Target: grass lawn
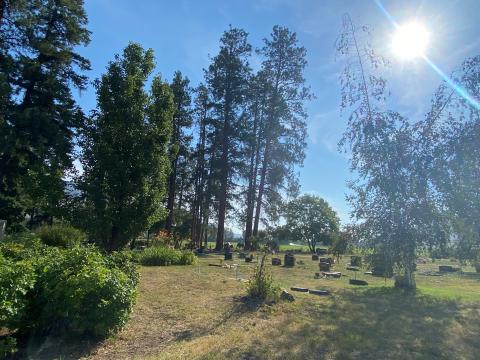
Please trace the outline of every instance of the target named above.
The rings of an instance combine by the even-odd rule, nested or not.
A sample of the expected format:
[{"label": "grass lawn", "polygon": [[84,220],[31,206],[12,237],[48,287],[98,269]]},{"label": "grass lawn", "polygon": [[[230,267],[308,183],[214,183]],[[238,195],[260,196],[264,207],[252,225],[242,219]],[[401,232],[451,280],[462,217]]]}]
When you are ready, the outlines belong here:
[{"label": "grass lawn", "polygon": [[[370,286],[361,288],[348,285],[352,272],[345,271],[346,256],[333,269],[348,275],[339,279],[313,279],[319,265],[307,255],[296,255],[303,263],[291,268],[271,267],[275,279],[286,289],[294,285],[331,290],[332,295],[324,297],[301,293],[293,293],[296,299],[293,303],[281,303],[256,307],[245,303],[242,298],[245,293],[245,283],[239,280],[247,278],[254,264],[247,264],[235,257],[231,263],[241,264],[238,270],[207,266],[211,263],[220,263],[222,256],[208,255],[201,258],[195,266],[143,267],[138,301],[128,325],[116,336],[99,343],[89,341],[48,339],[39,350],[31,350],[31,358],[46,359],[58,358],[121,359],[479,359],[480,346],[480,276],[470,268],[464,268],[465,274],[449,274],[437,277],[417,275],[418,291],[416,295],[406,295],[392,288],[392,280],[357,274],[357,278],[368,280]],[[419,265],[419,271],[438,269],[438,264],[449,264],[449,261]]]}]

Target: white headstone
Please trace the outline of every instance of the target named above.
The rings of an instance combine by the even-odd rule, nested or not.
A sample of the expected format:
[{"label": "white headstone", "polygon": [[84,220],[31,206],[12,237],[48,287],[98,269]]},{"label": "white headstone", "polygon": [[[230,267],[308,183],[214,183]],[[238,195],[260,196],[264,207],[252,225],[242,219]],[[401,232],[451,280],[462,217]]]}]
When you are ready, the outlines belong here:
[{"label": "white headstone", "polygon": [[2,240],[4,236],[5,232],[6,226],[7,221],[5,220],[0,220],[0,240]]}]

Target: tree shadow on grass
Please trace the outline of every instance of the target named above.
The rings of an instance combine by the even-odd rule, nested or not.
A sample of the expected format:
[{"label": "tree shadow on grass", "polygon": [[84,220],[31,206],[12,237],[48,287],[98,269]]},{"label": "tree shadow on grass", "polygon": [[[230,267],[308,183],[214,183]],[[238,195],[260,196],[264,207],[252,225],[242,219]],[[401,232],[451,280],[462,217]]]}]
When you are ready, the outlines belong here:
[{"label": "tree shadow on grass", "polygon": [[341,293],[327,303],[308,302],[300,313],[293,313],[286,317],[279,329],[273,331],[267,336],[274,340],[274,355],[270,358],[301,359],[320,359],[324,358],[341,359],[440,359],[475,358],[480,342],[477,335],[480,328],[479,308],[473,309],[470,315],[455,301],[440,299],[420,294],[407,294],[391,288],[378,288]]},{"label": "tree shadow on grass", "polygon": [[87,356],[93,352],[101,341],[100,339],[83,336],[74,337],[58,336],[45,336],[47,337],[38,338],[20,339],[19,346],[19,351],[12,356],[11,359],[36,359],[40,360],[55,359],[69,360],[78,359]]}]

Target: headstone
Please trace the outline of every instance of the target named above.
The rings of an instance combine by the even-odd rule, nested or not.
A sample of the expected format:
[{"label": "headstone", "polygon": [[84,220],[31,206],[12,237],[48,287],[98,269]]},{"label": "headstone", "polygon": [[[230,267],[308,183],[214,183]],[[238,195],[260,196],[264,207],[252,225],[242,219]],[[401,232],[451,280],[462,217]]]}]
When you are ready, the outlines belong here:
[{"label": "headstone", "polygon": [[328,263],[330,266],[333,265],[333,258],[328,258],[322,257],[321,259],[320,257],[320,262],[323,263]]},{"label": "headstone", "polygon": [[224,260],[232,260],[233,258],[233,254],[230,252],[226,252],[224,255]]},{"label": "headstone", "polygon": [[340,278],[342,274],[340,273],[342,272],[322,272],[322,274],[328,278],[332,277],[335,278]]},{"label": "headstone", "polygon": [[281,264],[281,259],[279,258],[272,258],[272,265],[275,266],[280,266]]},{"label": "headstone", "polygon": [[253,254],[249,256],[246,256],[245,258],[245,262],[249,263],[253,261]]},{"label": "headstone", "polygon": [[295,257],[294,255],[290,253],[286,253],[284,257],[284,265],[287,267],[291,267],[295,266]]},{"label": "headstone", "polygon": [[282,290],[281,294],[280,295],[280,299],[286,301],[293,302],[295,300],[293,295],[289,293],[285,290]]},{"label": "headstone", "polygon": [[360,256],[351,256],[350,266],[361,267],[362,265],[362,257]]},{"label": "headstone", "polygon": [[357,285],[364,286],[368,285],[368,282],[364,280],[356,279],[350,279],[349,282],[349,284],[353,285]]},{"label": "headstone", "polygon": [[7,221],[5,220],[0,220],[0,240],[2,240],[3,239],[5,234],[6,226]]},{"label": "headstone", "polygon": [[239,258],[241,259],[245,259],[246,257],[246,253],[242,252],[239,253]]},{"label": "headstone", "polygon": [[312,260],[314,261],[318,261],[319,260],[319,256],[316,254],[312,254]]},{"label": "headstone", "polygon": [[439,271],[442,272],[455,272],[460,271],[460,268],[449,265],[440,265],[439,267]]},{"label": "headstone", "polygon": [[324,271],[329,272],[331,267],[330,263],[328,262],[320,262],[319,265],[320,271]]},{"label": "headstone", "polygon": [[318,290],[310,289],[309,292],[310,294],[319,295],[328,295],[331,293],[327,290]]},{"label": "headstone", "polygon": [[308,288],[298,287],[291,287],[292,292],[293,291],[302,292],[308,292],[309,290]]},{"label": "headstone", "polygon": [[317,248],[316,250],[316,254],[319,255],[326,255],[327,253],[327,249],[321,248]]}]

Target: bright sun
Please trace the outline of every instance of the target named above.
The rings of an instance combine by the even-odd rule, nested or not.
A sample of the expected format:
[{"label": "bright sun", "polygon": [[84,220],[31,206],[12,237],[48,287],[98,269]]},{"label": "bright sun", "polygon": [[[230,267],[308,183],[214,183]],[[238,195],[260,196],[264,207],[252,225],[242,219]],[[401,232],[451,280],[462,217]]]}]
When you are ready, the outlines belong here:
[{"label": "bright sun", "polygon": [[411,22],[398,27],[392,42],[392,48],[395,54],[406,60],[410,60],[420,56],[424,55],[429,39],[429,33],[423,25],[417,22]]}]

